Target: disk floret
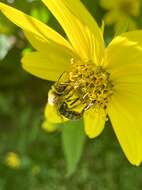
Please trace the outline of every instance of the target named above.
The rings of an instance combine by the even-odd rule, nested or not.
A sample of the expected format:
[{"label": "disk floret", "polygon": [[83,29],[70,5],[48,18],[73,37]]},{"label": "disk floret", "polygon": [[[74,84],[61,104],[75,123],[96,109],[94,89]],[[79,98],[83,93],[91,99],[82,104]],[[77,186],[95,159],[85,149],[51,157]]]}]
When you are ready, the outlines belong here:
[{"label": "disk floret", "polygon": [[79,63],[75,63],[71,64],[70,70],[69,73],[69,82],[72,87],[73,87],[74,91],[74,92],[79,98],[80,102],[84,105],[84,109],[86,110],[92,107],[100,106],[105,109],[107,108],[108,101],[111,96],[113,92],[113,87],[112,82],[110,79],[110,74],[101,67],[103,66],[97,66],[93,63],[89,62],[83,63],[77,62]]}]

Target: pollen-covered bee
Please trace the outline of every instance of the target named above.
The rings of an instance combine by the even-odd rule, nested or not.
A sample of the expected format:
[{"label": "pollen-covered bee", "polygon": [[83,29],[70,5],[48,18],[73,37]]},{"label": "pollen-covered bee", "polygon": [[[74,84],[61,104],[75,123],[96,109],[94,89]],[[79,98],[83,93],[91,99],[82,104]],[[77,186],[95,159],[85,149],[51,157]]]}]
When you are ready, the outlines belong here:
[{"label": "pollen-covered bee", "polygon": [[51,104],[55,105],[57,109],[57,112],[66,118],[72,120],[76,120],[81,118],[83,114],[83,111],[75,111],[75,109],[80,102],[77,102],[80,100],[76,97],[74,97],[74,89],[70,84],[68,80],[66,81],[65,79],[62,83],[62,79],[65,77],[63,76],[68,74],[67,73],[63,73],[57,82],[53,85],[48,98],[48,102]]}]

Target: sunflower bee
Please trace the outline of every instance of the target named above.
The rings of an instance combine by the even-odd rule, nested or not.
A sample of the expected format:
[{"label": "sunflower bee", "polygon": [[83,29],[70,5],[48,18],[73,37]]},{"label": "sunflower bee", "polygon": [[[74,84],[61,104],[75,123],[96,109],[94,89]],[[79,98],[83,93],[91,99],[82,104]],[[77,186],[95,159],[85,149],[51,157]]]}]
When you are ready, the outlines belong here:
[{"label": "sunflower bee", "polygon": [[75,103],[79,100],[76,98],[72,100],[73,92],[74,94],[74,89],[67,81],[63,83],[62,81],[61,83],[62,75],[59,80],[53,85],[51,90],[50,91],[48,99],[48,102],[51,106],[52,105],[56,106],[57,112],[62,116],[63,116],[68,119],[72,120],[76,120],[81,118],[83,114],[83,112],[76,111],[75,112],[74,107],[76,107]]}]

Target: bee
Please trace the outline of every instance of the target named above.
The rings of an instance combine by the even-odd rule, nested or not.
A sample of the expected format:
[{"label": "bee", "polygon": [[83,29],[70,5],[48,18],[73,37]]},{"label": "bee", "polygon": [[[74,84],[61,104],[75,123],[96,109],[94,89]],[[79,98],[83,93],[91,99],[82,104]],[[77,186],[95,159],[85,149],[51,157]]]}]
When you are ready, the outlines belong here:
[{"label": "bee", "polygon": [[72,80],[72,76],[70,79],[68,72],[64,72],[60,77],[57,82],[53,85],[48,98],[48,103],[55,105],[58,113],[68,119],[72,120],[76,120],[80,119],[83,115],[83,113],[89,109],[94,106],[95,102],[94,100],[90,100],[87,91],[82,84],[82,80],[81,82],[78,78],[76,80]]},{"label": "bee", "polygon": [[49,103],[56,106],[57,110],[58,113],[62,116],[63,116],[68,119],[73,120],[77,120],[81,118],[83,114],[83,111],[79,112],[80,111],[75,111],[74,108],[75,108],[80,104],[79,99],[78,97],[72,98],[74,93],[74,89],[73,86],[71,86],[68,80],[62,82],[63,75],[67,75],[67,73],[63,73],[57,82],[53,85],[48,98],[48,103]]},{"label": "bee", "polygon": [[60,105],[59,110],[60,114],[67,118],[71,120],[76,120],[81,118],[83,114],[81,113],[83,112],[80,113],[76,111],[73,111],[69,109],[67,104],[68,103],[64,102]]}]

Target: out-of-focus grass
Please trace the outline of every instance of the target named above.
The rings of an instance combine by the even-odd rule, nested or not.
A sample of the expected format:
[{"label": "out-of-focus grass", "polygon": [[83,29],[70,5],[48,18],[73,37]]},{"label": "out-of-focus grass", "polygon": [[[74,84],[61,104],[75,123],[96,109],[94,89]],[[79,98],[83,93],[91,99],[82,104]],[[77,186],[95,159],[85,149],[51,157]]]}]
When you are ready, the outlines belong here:
[{"label": "out-of-focus grass", "polygon": [[[47,93],[52,83],[35,78],[23,71],[20,64],[20,60],[22,49],[28,46],[27,42],[14,26],[12,29],[10,34],[16,34],[17,41],[14,47],[10,50],[5,59],[0,62],[0,190],[23,190],[27,189],[32,190],[107,190],[138,190],[142,189],[142,167],[135,167],[129,164],[122,152],[111,127],[107,126],[102,134],[97,138],[93,140],[89,140],[87,139],[81,160],[74,175],[69,178],[66,177],[66,167],[61,142],[61,132],[59,131],[52,134],[46,133],[40,126],[43,119],[43,114],[44,106],[47,100]],[[12,168],[5,163],[8,152],[13,152],[17,154],[21,160],[20,168]],[[87,1],[83,1],[89,8],[92,14],[97,15],[97,19],[100,23],[102,13],[99,7],[91,6],[94,1],[91,0]],[[49,21],[49,24],[61,32],[63,32],[52,16]],[[23,2],[15,1],[17,6],[18,7],[24,10],[26,6]],[[111,37],[111,32],[108,28],[107,35]],[[27,12],[29,12],[32,6],[28,8]],[[36,1],[35,4],[40,2]]]}]

